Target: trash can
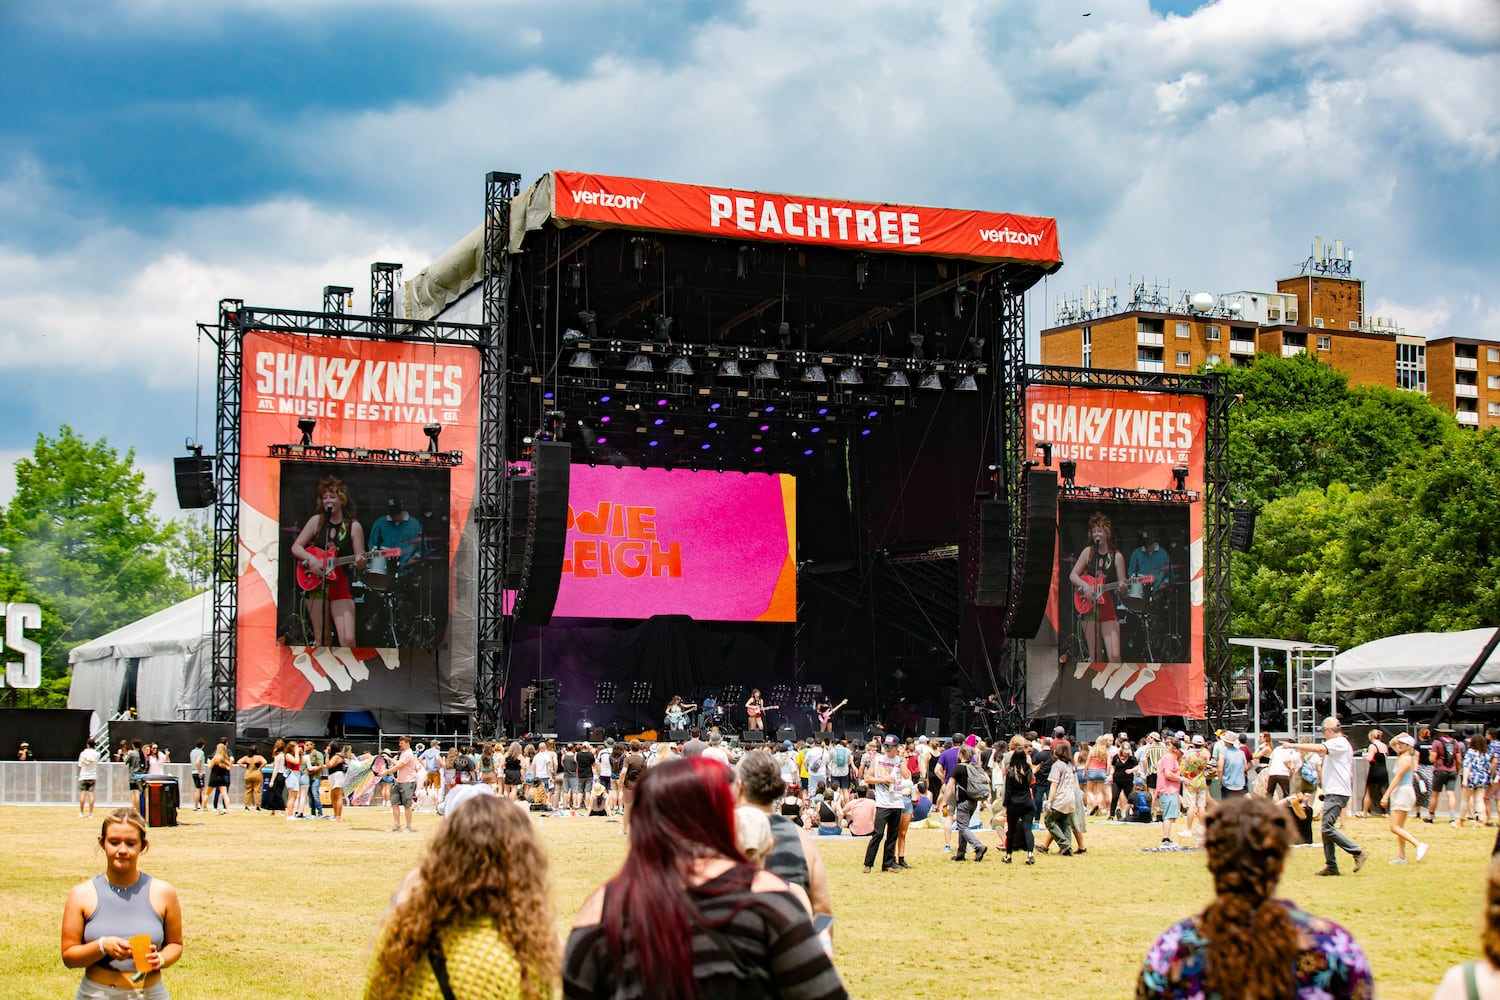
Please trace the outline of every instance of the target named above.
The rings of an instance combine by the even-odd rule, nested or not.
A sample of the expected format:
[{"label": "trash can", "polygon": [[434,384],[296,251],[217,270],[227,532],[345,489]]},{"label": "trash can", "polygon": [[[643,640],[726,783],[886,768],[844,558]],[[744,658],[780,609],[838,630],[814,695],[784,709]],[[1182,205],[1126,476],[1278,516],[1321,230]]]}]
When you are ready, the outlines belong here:
[{"label": "trash can", "polygon": [[141,793],[141,811],[149,827],[176,826],[179,801],[178,783],[175,777],[163,775],[147,775],[142,778]]}]

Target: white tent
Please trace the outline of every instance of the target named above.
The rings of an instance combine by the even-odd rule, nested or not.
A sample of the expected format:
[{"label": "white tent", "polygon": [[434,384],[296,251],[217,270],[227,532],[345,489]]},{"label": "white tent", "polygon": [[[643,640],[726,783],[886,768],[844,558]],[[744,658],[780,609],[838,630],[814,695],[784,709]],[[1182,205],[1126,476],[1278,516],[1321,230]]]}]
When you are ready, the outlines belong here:
[{"label": "white tent", "polygon": [[74,648],[68,655],[72,673],[67,707],[94,710],[102,720],[116,717],[121,707],[121,696],[132,668],[135,673],[135,701],[139,719],[147,721],[199,721],[208,719],[212,650],[212,591],[205,592]]},{"label": "white tent", "polygon": [[[1375,640],[1339,653],[1325,665],[1315,671],[1319,691],[1327,691],[1330,680],[1335,691],[1360,691],[1378,689],[1412,692],[1439,686],[1445,699],[1496,632],[1491,627],[1448,633],[1414,633]],[[1496,648],[1465,693],[1475,696],[1500,695],[1500,648]]]}]

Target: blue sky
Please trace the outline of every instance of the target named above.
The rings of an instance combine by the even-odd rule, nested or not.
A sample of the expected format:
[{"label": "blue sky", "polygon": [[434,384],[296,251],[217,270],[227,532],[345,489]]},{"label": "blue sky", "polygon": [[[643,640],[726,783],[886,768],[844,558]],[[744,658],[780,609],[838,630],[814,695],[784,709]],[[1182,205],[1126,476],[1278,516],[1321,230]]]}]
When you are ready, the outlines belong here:
[{"label": "blue sky", "polygon": [[367,285],[371,260],[401,260],[409,277],[478,224],[484,171],[512,169],[529,181],[553,167],[815,194],[1043,214],[1058,218],[1066,266],[1028,301],[1033,330],[1085,286],[1155,279],[1178,291],[1264,289],[1297,270],[1315,236],[1342,239],[1357,251],[1355,275],[1366,280],[1370,311],[1428,335],[1500,336],[1500,5],[1490,0],[1081,0],[1070,2],[661,3],[359,2],[351,0],[54,0],[48,4],[0,5],[0,83],[9,97],[0,133],[0,501],[10,495],[13,459],[64,423],[136,454],[171,513],[169,464],[187,436],[212,437],[212,345],[199,343],[193,322],[213,320],[219,297],[290,307],[316,307],[323,284]]}]

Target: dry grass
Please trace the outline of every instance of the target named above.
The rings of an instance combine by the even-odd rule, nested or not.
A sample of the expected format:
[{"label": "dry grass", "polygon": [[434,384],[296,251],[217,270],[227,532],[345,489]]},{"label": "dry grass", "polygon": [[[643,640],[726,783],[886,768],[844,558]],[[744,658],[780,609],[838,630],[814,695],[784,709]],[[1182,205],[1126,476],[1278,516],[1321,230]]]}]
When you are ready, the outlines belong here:
[{"label": "dry grass", "polygon": [[[1001,865],[996,851],[981,865],[948,863],[937,830],[912,830],[907,855],[915,869],[899,875],[861,874],[863,842],[822,840],[835,900],[837,963],[854,997],[1022,997],[1056,987],[1075,997],[1119,997],[1131,994],[1137,962],[1149,942],[1165,925],[1202,907],[1210,891],[1201,853],[1162,855],[1137,851],[1155,840],[1153,827],[1093,825],[1086,858],[1041,857],[1037,866]],[[437,817],[418,816],[423,836],[390,835],[388,810],[349,810],[345,823],[295,822],[239,811],[222,818],[186,812],[183,826],[155,831],[142,868],[177,885],[185,908],[186,952],[166,980],[175,997],[255,1000],[268,996],[325,1000],[359,995],[373,928],[402,874],[414,865]],[[1494,832],[1417,824],[1434,847],[1422,865],[1390,866],[1394,843],[1382,820],[1349,820],[1347,830],[1376,857],[1362,873],[1333,880],[1311,877],[1322,860],[1318,848],[1293,850],[1281,894],[1352,929],[1372,959],[1382,999],[1426,998],[1447,966],[1475,955],[1482,884]],[[7,999],[71,996],[80,973],[62,968],[58,955],[59,919],[68,887],[102,870],[96,827],[68,809],[0,807],[0,837],[8,847],[0,878]],[[586,895],[616,869],[625,849],[618,825],[595,819],[539,819],[550,854],[557,924],[564,930]]]}]

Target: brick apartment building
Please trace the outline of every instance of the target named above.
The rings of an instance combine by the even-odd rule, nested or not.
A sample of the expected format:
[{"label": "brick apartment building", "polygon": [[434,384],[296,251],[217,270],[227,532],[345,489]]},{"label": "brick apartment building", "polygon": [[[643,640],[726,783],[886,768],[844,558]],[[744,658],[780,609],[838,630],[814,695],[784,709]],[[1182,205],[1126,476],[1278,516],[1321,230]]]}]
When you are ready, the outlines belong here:
[{"label": "brick apartment building", "polygon": [[1152,372],[1186,373],[1221,364],[1244,365],[1259,352],[1287,357],[1307,352],[1348,374],[1352,383],[1426,392],[1466,427],[1500,426],[1500,345],[1453,337],[1430,342],[1405,332],[1392,319],[1367,314],[1364,282],[1352,276],[1352,256],[1338,240],[1325,250],[1320,238],[1298,275],[1278,280],[1275,292],[1237,291],[1215,296],[1204,293],[1172,299],[1144,282],[1133,287],[1129,302],[1121,306],[1111,292],[1086,288],[1082,298],[1062,303],[1057,310],[1058,325],[1042,331],[1040,359],[1043,364]]}]

